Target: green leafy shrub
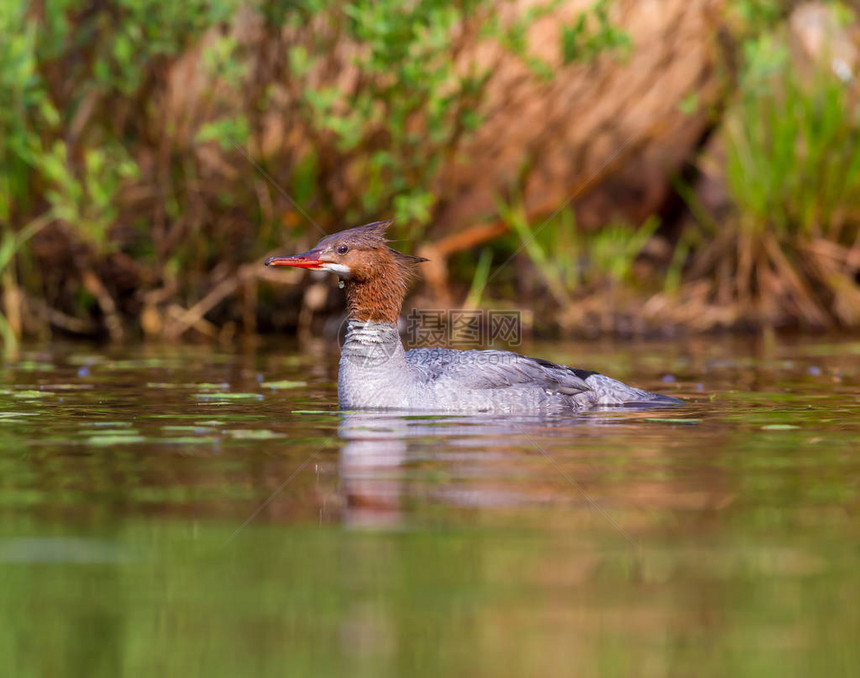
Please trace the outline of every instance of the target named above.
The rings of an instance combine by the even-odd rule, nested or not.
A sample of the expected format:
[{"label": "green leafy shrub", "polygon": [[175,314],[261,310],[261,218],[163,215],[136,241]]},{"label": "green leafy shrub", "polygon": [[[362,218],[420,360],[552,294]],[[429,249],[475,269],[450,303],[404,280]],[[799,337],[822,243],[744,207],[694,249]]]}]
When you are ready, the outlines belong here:
[{"label": "green leafy shrub", "polygon": [[[442,173],[482,124],[481,106],[499,61],[483,62],[469,50],[486,41],[523,60],[534,77],[552,79],[554,68],[529,53],[526,36],[532,22],[560,8],[559,0],[533,5],[523,12],[505,11],[509,0],[399,2],[394,0],[305,1],[296,3],[193,0],[168,5],[158,0],[119,0],[109,4],[82,5],[71,0],[48,0],[42,7],[0,2],[0,222],[7,237],[3,240],[6,287],[17,285],[67,315],[89,314],[91,304],[103,315],[137,312],[149,290],[187,306],[199,300],[228,268],[253,259],[278,241],[277,229],[301,223],[295,204],[324,218],[327,226],[360,222],[369,215],[393,215],[416,236],[431,224],[442,205],[437,190]],[[630,41],[609,22],[610,2],[600,0],[571,26],[558,26],[566,63],[591,60],[603,50],[625,49]],[[174,66],[186,57],[195,62],[195,99],[188,111],[167,110]],[[97,283],[108,258],[125,253],[129,285],[139,287],[124,307],[114,308],[125,289],[110,279]],[[285,138],[274,145],[265,135],[272,117],[282,120]],[[47,229],[56,246],[34,255]],[[76,253],[58,259],[57,251]]]}]

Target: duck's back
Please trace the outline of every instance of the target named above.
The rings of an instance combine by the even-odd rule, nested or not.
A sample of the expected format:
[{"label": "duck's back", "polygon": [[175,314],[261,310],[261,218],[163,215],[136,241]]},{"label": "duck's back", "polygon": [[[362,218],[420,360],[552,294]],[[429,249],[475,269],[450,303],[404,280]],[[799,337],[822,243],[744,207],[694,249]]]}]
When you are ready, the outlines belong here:
[{"label": "duck's back", "polygon": [[435,409],[480,410],[501,412],[534,411],[553,409],[585,409],[593,406],[638,403],[677,403],[676,399],[638,389],[600,374],[500,350],[460,350],[436,348],[423,348],[406,351],[406,360],[415,371],[418,388],[415,398]]}]

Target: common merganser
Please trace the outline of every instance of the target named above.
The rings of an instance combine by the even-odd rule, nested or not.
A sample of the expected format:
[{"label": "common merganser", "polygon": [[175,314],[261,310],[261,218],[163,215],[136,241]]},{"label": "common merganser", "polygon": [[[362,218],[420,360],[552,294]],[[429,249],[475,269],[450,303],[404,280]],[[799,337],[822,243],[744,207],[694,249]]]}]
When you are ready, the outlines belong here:
[{"label": "common merganser", "polygon": [[342,231],[322,239],[312,250],[299,255],[266,259],[266,266],[286,266],[334,272],[347,292],[348,326],[339,364],[338,387],[339,402],[341,409],[385,409],[460,412],[518,413],[582,410],[598,406],[636,404],[669,405],[684,402],[671,397],[641,390],[600,374],[500,350],[460,350],[444,348],[416,348],[405,351],[398,332],[398,319],[410,280],[415,276],[417,264],[428,260],[399,252],[389,247],[384,233],[392,221],[382,221]]}]

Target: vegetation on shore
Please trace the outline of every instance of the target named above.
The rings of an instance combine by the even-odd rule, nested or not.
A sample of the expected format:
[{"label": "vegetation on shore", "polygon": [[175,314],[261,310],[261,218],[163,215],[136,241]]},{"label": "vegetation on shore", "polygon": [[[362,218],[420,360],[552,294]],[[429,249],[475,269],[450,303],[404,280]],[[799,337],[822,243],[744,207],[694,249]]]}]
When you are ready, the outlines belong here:
[{"label": "vegetation on shore", "polygon": [[[335,311],[302,273],[272,276],[259,263],[270,252],[310,244],[324,231],[389,216],[397,219],[397,236],[424,245],[442,263],[429,272],[424,302],[513,305],[537,311],[544,329],[650,332],[672,327],[856,327],[860,322],[860,124],[853,62],[838,54],[817,54],[799,63],[790,50],[795,4],[771,0],[729,0],[712,19],[726,40],[713,46],[720,95],[710,100],[691,90],[681,102],[686,114],[703,117],[703,133],[672,182],[663,207],[642,220],[613,219],[599,229],[584,228],[577,218],[578,199],[613,179],[613,165],[592,175],[564,203],[537,209],[522,196],[528,176],[540,171],[539,158],[522,159],[518,183],[498,191],[492,212],[469,224],[446,220],[462,189],[450,176],[483,172],[469,163],[470,148],[480,139],[488,111],[499,106],[499,74],[516,67],[540,92],[577,73],[582,78],[618,63],[635,68],[637,44],[617,18],[624,0],[578,4],[551,0],[522,12],[506,0],[430,1],[405,6],[397,0],[282,3],[193,0],[169,6],[155,0],[121,0],[102,7],[57,0],[27,7],[5,2],[0,12],[0,333],[8,349],[20,336],[62,332],[82,336],[230,337],[237,333],[295,328],[304,313]],[[815,6],[827,28],[847,37],[849,53],[855,16],[836,1]],[[559,54],[551,60],[528,38],[536,26],[551,26]],[[719,187],[716,203],[701,190],[705,178]]]}]

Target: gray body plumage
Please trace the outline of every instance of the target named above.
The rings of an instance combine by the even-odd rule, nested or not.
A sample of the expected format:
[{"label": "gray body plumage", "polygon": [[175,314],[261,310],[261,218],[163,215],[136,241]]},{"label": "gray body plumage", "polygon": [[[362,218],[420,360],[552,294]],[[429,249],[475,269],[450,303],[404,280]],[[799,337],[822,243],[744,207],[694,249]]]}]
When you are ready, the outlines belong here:
[{"label": "gray body plumage", "polygon": [[676,404],[681,402],[676,399],[634,388],[606,376],[500,350],[463,350],[423,348],[404,351],[396,326],[386,323],[350,321],[341,356],[338,383],[340,406],[344,409],[386,409],[510,413],[582,410],[597,406],[637,403]]}]

